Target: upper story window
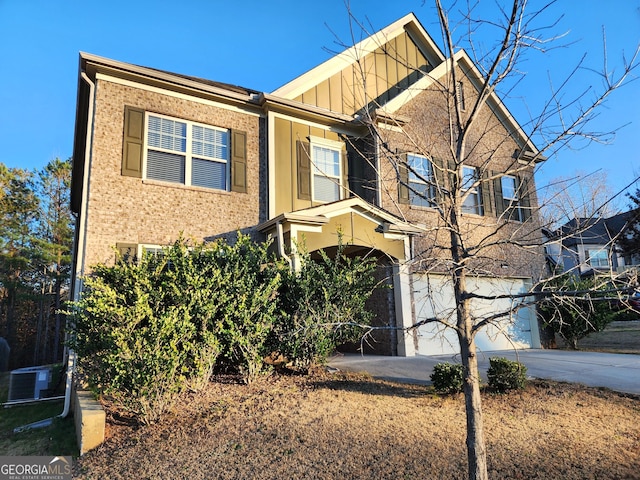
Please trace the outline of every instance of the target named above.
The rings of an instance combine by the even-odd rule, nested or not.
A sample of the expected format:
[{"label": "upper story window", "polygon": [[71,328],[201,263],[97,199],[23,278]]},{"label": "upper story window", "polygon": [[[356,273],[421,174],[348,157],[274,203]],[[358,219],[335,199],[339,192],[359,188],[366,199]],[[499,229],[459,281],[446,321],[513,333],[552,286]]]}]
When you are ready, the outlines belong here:
[{"label": "upper story window", "polygon": [[433,168],[430,159],[421,155],[411,154],[407,154],[408,177],[409,193],[408,191],[410,205],[430,207],[434,206],[434,187]]},{"label": "upper story window", "polygon": [[608,253],[606,249],[587,249],[585,252],[586,259],[588,264],[593,268],[608,268],[610,264],[609,261]]},{"label": "upper story window", "polygon": [[165,117],[156,115],[148,114],[147,125],[146,178],[220,190],[228,190],[229,180],[229,134],[228,130]]},{"label": "upper story window", "polygon": [[462,166],[462,182],[461,189],[463,195],[467,195],[462,205],[462,213],[481,214],[481,201],[479,189],[477,184],[478,178],[478,173],[476,168],[467,166]]},{"label": "upper story window", "polygon": [[518,180],[515,176],[505,175],[500,179],[503,205],[504,211],[511,220],[524,221],[524,214],[522,208],[519,190]]},{"label": "upper story window", "polygon": [[340,199],[341,181],[341,148],[319,144],[311,143],[311,156],[313,176],[313,199],[317,201],[326,202],[332,202]]}]

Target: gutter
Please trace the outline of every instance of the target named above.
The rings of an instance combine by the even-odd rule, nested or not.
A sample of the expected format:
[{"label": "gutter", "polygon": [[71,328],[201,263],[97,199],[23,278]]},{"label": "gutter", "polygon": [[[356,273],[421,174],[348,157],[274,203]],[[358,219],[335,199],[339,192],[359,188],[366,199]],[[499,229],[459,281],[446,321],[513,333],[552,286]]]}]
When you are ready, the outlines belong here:
[{"label": "gutter", "polygon": [[[88,165],[90,156],[92,139],[95,85],[83,70],[80,77],[89,85],[89,101],[87,106],[88,110],[84,157],[82,197],[76,224],[78,240],[78,248],[75,254],[75,261],[73,273],[73,300],[77,299],[82,288],[82,282],[77,278],[84,273],[85,265],[86,227],[86,207],[88,200]],[[65,345],[65,355],[67,359],[65,390],[65,397],[56,397],[56,399],[64,398],[63,411],[57,416],[17,427],[13,431],[17,433],[32,429],[50,426],[55,418],[66,418],[71,408],[71,396],[73,388],[73,380],[76,364],[76,352]],[[65,337],[69,340],[68,328]],[[80,269],[77,265],[80,258]],[[53,399],[42,399],[42,401]]]}]

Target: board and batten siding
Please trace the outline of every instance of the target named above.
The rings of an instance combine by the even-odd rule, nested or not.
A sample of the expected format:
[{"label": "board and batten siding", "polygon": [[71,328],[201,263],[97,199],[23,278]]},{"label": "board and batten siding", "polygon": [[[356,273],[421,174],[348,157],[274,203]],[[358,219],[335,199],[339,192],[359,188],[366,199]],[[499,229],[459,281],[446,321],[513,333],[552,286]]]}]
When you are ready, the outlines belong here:
[{"label": "board and batten siding", "polygon": [[372,52],[365,55],[357,61],[299,95],[295,100],[343,114],[352,115],[373,101],[378,104],[382,104],[393,98],[420,78],[423,73],[431,69],[425,56],[406,32],[389,41]]}]

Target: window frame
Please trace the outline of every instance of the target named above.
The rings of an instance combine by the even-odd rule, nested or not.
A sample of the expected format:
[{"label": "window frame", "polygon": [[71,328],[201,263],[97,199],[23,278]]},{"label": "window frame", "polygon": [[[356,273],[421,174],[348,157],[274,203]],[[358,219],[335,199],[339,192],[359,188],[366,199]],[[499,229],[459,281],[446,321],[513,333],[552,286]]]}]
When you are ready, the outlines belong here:
[{"label": "window frame", "polygon": [[[482,215],[483,213],[482,199],[480,194],[478,169],[475,167],[462,164],[460,173],[461,183],[461,189],[462,195],[466,195],[469,190],[471,190],[466,199],[461,206],[461,211],[465,214]],[[470,171],[472,180],[471,184],[472,185],[465,189],[466,180],[467,176],[465,170]],[[465,204],[470,199],[475,198],[475,204],[471,206]],[[473,184],[477,184],[474,187]],[[475,211],[470,211],[472,209]]]},{"label": "window frame", "polygon": [[[193,188],[203,189],[216,192],[229,192],[231,188],[231,140],[232,130],[230,129],[170,116],[153,112],[145,111],[144,124],[143,167],[143,179],[153,181]],[[151,146],[150,141],[150,121],[151,117],[172,121],[185,125],[185,145],[184,152],[160,146]],[[184,157],[184,182],[179,182],[149,177],[149,151],[155,151]],[[203,155],[194,153],[194,142],[199,141],[194,136],[194,127],[212,130],[226,134],[226,142],[222,147],[226,153],[226,158]],[[193,168],[194,160],[198,160],[220,164],[224,166],[224,188],[217,188],[193,183]]]},{"label": "window frame", "polygon": [[[611,267],[611,262],[609,257],[609,253],[606,248],[585,248],[585,259],[587,263],[591,268],[602,269],[606,269]],[[597,265],[594,265],[592,261],[593,259],[597,259]],[[603,259],[607,263],[603,265],[600,264]],[[591,256],[591,252],[598,254],[604,254]]]},{"label": "window frame", "polygon": [[[337,141],[319,137],[309,136],[309,155],[311,166],[311,201],[318,203],[330,203],[344,199],[343,187],[343,155],[344,143]],[[320,169],[318,165],[320,162],[316,161],[315,152],[315,148],[326,149],[337,153],[337,163],[338,175],[330,174]],[[317,198],[316,177],[329,179],[337,185],[338,198],[331,200]]]},{"label": "window frame", "polygon": [[[500,184],[504,211],[507,215],[509,219],[514,220],[523,223],[524,217],[521,206],[521,198],[518,192],[520,185],[520,179],[513,175],[504,175],[500,178],[501,186]],[[504,180],[510,178],[513,182],[513,196],[509,197],[505,195],[505,187]]]},{"label": "window frame", "polygon": [[[428,157],[424,155],[413,153],[406,153],[407,172],[407,184],[409,191],[409,205],[416,207],[432,208],[436,207],[435,196],[435,174],[433,166],[433,161]],[[416,164],[411,161],[414,159],[421,159],[421,165],[428,165],[428,170],[425,177],[420,170],[424,171],[424,168],[416,169]],[[415,193],[416,188],[412,184],[424,187],[424,191],[428,194],[426,199]],[[418,178],[419,175],[424,178]]]}]

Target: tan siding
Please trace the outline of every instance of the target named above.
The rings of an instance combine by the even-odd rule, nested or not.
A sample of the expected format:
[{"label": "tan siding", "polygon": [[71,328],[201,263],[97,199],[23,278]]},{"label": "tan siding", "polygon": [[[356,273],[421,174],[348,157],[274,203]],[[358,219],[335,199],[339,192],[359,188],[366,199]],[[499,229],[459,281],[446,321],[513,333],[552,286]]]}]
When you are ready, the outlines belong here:
[{"label": "tan siding", "polygon": [[303,93],[302,98],[303,96],[303,103],[311,105],[316,105],[317,99],[316,90],[315,86],[309,90]]},{"label": "tan siding", "polygon": [[331,218],[328,224],[323,227],[322,233],[304,232],[303,235],[305,245],[310,252],[337,245],[337,232],[341,230],[344,242],[356,245],[371,247],[379,250],[399,259],[404,259],[404,243],[399,240],[392,240],[384,238],[383,234],[376,231],[377,224],[357,214],[353,212]]},{"label": "tan siding", "polygon": [[409,68],[409,83],[411,84],[415,82],[419,78],[418,67],[418,53],[417,48],[413,41],[408,36],[407,49],[407,61]]},{"label": "tan siding", "polygon": [[310,132],[309,134],[316,137],[325,138],[325,131],[327,131],[323,129],[318,127],[312,127],[310,128]]},{"label": "tan siding", "polygon": [[387,44],[387,54],[386,58],[387,70],[387,90],[389,93],[389,100],[397,95],[398,71],[396,53],[396,42],[394,38]]},{"label": "tan siding", "polygon": [[388,83],[387,82],[387,65],[386,56],[382,50],[379,49],[374,52],[375,65],[376,77],[376,84],[377,98],[379,98],[380,103],[385,103],[388,97],[386,93]]},{"label": "tan siding", "polygon": [[330,99],[330,109],[335,112],[344,113],[343,105],[342,100],[342,78],[340,72],[330,77],[329,81]]},{"label": "tan siding", "polygon": [[292,157],[291,121],[279,118],[275,118],[275,125],[274,139],[275,145],[275,171],[273,172],[276,180],[275,199],[275,211],[276,215],[287,211],[291,211],[293,207],[293,199],[295,195],[296,182],[293,170],[293,165],[296,161]]},{"label": "tan siding", "polygon": [[323,108],[330,109],[330,100],[329,83],[328,79],[319,84],[317,87],[317,106]]},{"label": "tan siding", "polygon": [[342,82],[343,104],[343,113],[349,114],[353,114],[355,111],[355,106],[353,86],[353,71],[352,67],[348,67],[342,70]]},{"label": "tan siding", "polygon": [[364,57],[364,70],[366,77],[366,88],[367,102],[370,103],[376,99],[378,95],[377,90],[375,60],[373,54],[369,54]]},{"label": "tan siding", "polygon": [[409,86],[408,79],[408,74],[409,72],[407,64],[407,42],[408,40],[406,32],[397,38],[396,46],[398,63],[397,66],[398,78],[401,89],[405,89]]}]

